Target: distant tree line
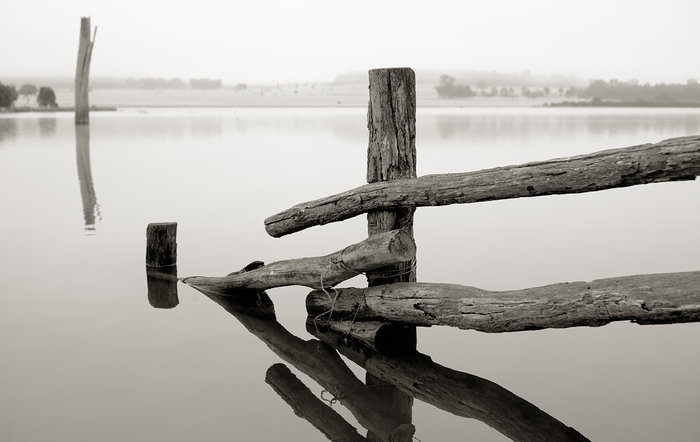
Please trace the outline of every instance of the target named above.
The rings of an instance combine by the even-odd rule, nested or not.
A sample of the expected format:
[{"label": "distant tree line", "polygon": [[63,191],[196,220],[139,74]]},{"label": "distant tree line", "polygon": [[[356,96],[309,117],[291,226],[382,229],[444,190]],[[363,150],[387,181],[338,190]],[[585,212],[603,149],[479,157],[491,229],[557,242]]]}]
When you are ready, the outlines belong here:
[{"label": "distant tree line", "polygon": [[455,78],[445,74],[441,76],[439,85],[435,88],[440,98],[469,98],[475,96],[476,94],[469,85],[457,84]]},{"label": "distant tree line", "polygon": [[583,98],[626,102],[630,103],[639,102],[655,104],[661,103],[670,104],[677,104],[700,103],[700,85],[697,79],[690,79],[684,84],[666,84],[662,83],[652,85],[648,83],[641,85],[635,80],[625,82],[612,79],[611,81],[594,80],[584,89],[578,91],[577,96]]},{"label": "distant tree line", "polygon": [[152,90],[171,89],[183,89],[187,88],[187,84],[182,80],[178,78],[164,79],[166,78],[154,78],[150,77],[144,78],[130,78],[132,77],[126,79],[124,84],[127,88],[134,89]]},{"label": "distant tree line", "polygon": [[14,85],[5,85],[0,82],[0,108],[10,109],[10,108],[14,107],[14,103],[21,94],[25,98],[25,102],[28,104],[30,96],[37,95],[36,102],[41,107],[57,107],[55,92],[49,87],[43,87],[38,88],[32,84],[23,84],[18,91]]},{"label": "distant tree line", "polygon": [[[189,88],[192,89],[221,89],[223,85],[222,79],[196,78],[190,79],[188,83],[179,78],[169,78],[171,79],[161,78],[146,77],[144,78],[127,78],[124,84],[125,88],[148,90],[180,90]],[[115,85],[112,87],[119,87]]]},{"label": "distant tree line", "polygon": [[189,85],[191,89],[220,89],[222,86],[222,80],[218,79],[199,78],[199,79],[189,79]]}]

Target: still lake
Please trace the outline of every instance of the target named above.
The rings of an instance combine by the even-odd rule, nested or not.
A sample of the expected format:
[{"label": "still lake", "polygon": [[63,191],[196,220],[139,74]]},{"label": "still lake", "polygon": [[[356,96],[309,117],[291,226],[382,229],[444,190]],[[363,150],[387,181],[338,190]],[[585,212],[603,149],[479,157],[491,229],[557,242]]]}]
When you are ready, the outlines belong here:
[{"label": "still lake", "polygon": [[[132,109],[92,114],[88,133],[76,132],[72,113],[0,115],[0,440],[7,441],[310,441],[327,439],[304,419],[300,419],[265,381],[266,369],[282,360],[224,309],[192,288],[179,284],[179,305],[172,309],[154,309],[148,302],[144,261],[146,224],[153,222],[178,221],[178,276],[225,275],[255,260],[270,261],[331,253],[366,237],[365,216],[273,239],[263,229],[263,219],[295,204],[353,188],[365,182],[367,137],[366,109],[357,108],[181,109]],[[458,283],[496,291],[625,275],[699,270],[700,257],[700,181],[648,185],[593,193],[418,209],[414,219],[419,281]],[[492,334],[438,327],[418,329],[418,349],[442,366],[492,381],[594,441],[700,441],[700,324],[643,326],[616,322],[605,327]],[[700,110],[680,109],[419,108],[417,118],[417,174],[467,171],[585,153],[700,133]],[[413,405],[415,436],[423,441],[500,441],[509,439],[478,420],[459,417],[416,399]],[[280,323],[292,334],[309,341],[304,300],[310,289],[295,287],[269,290]],[[317,397],[324,389],[287,363]],[[338,402],[332,408],[366,434]],[[364,277],[355,277],[340,286],[365,286]],[[345,360],[358,377],[364,380],[364,370]]]}]

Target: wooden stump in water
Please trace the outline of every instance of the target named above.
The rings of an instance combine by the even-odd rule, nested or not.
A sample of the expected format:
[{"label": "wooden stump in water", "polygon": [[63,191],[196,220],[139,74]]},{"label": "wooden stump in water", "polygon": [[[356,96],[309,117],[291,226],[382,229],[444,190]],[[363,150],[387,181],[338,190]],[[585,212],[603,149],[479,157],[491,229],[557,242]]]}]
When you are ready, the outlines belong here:
[{"label": "wooden stump in water", "polygon": [[152,223],[148,225],[147,230],[146,265],[154,267],[162,267],[175,265],[177,261],[177,246],[176,241],[177,223],[173,222],[165,223]]},{"label": "wooden stump in water", "polygon": [[171,222],[167,223],[152,223],[147,226],[146,262],[148,293],[148,298],[151,305],[156,308],[174,308],[179,302],[177,288],[177,245],[176,241],[177,223]]}]

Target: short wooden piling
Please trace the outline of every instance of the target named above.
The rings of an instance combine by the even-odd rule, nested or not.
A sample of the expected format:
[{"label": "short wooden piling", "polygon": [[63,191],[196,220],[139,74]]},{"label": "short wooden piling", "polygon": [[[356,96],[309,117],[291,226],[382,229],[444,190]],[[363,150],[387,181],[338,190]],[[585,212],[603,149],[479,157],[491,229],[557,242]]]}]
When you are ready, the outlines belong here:
[{"label": "short wooden piling", "polygon": [[146,253],[146,266],[149,303],[155,308],[174,308],[179,302],[177,288],[177,245],[176,241],[177,223],[169,222],[167,223],[152,223],[148,225],[146,233],[147,238]]},{"label": "short wooden piling", "polygon": [[161,267],[176,265],[177,259],[177,246],[176,241],[177,223],[173,222],[167,222],[165,223],[152,223],[148,225],[147,229],[146,266]]}]

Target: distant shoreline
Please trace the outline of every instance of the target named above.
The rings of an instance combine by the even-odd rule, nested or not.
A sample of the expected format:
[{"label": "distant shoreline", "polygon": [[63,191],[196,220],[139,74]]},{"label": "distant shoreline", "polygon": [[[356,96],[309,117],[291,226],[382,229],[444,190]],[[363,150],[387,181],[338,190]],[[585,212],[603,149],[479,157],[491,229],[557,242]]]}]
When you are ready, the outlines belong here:
[{"label": "distant shoreline", "polygon": [[672,102],[631,101],[594,100],[596,99],[588,101],[566,101],[543,104],[543,107],[585,107],[614,108],[700,108],[700,103],[690,102],[686,103]]},{"label": "distant shoreline", "polygon": [[[73,107],[38,107],[23,106],[7,109],[0,109],[0,113],[44,113],[67,112],[72,112],[76,109]],[[115,111],[119,108],[112,106],[91,106],[89,111]]]}]

